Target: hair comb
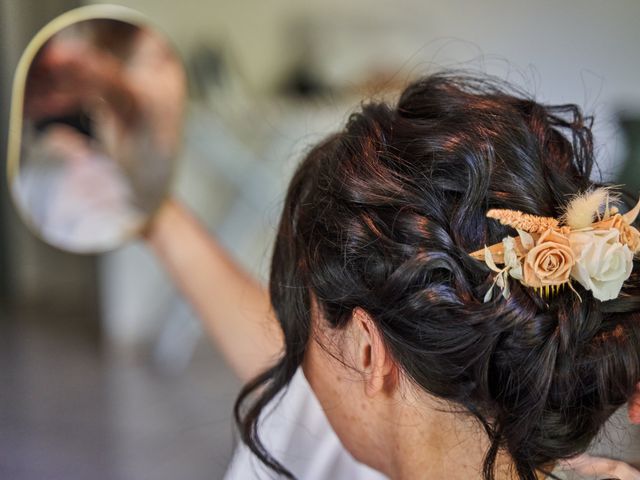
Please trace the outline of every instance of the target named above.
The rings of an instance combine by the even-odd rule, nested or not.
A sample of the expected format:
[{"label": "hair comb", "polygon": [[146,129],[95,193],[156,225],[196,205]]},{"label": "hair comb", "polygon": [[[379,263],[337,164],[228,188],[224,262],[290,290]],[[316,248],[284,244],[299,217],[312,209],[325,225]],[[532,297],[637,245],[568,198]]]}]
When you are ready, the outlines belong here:
[{"label": "hair comb", "polygon": [[577,195],[564,207],[562,215],[558,218],[538,216],[511,209],[489,209],[485,215],[515,229],[519,235],[504,237],[502,241],[470,253],[472,257],[483,261],[496,273],[493,283],[484,296],[484,302],[491,301],[493,289],[498,284],[505,299],[510,297],[509,277],[518,280],[524,285],[531,288],[544,299],[548,300],[569,288],[582,300],[572,284],[575,280],[602,302],[618,297],[624,282],[631,274],[634,256],[640,252],[640,231],[631,225],[640,213],[640,200],[628,213],[621,214],[616,206],[609,206],[619,200],[619,194],[611,192],[612,186],[599,187]]}]

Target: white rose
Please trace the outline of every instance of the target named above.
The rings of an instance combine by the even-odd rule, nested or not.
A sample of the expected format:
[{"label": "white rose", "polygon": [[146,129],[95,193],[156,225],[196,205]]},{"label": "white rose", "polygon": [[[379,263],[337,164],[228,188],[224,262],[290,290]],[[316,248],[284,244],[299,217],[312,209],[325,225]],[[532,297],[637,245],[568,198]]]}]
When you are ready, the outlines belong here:
[{"label": "white rose", "polygon": [[620,234],[619,230],[612,228],[607,230],[588,230],[571,232],[569,236],[570,245],[575,255],[576,261],[571,271],[571,276],[577,280],[584,288],[593,292],[593,296],[603,302],[617,297],[622,287],[623,282],[630,276],[633,264],[633,253],[626,244],[622,244],[619,240]]}]

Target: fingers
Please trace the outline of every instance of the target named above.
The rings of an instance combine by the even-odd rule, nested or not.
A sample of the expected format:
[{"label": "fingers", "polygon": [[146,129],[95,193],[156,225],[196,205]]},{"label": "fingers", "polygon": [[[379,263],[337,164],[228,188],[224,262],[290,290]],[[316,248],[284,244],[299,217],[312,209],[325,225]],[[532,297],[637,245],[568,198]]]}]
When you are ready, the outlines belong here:
[{"label": "fingers", "polygon": [[636,424],[640,424],[640,383],[637,383],[634,393],[629,401],[628,406],[628,413],[629,419],[632,423]]},{"label": "fingers", "polygon": [[559,463],[559,467],[564,470],[572,470],[578,474],[593,477],[599,477],[604,476],[611,477],[615,477],[621,480],[640,480],[640,471],[623,462],[605,458],[592,456],[587,454],[583,454],[575,458],[563,461]]}]

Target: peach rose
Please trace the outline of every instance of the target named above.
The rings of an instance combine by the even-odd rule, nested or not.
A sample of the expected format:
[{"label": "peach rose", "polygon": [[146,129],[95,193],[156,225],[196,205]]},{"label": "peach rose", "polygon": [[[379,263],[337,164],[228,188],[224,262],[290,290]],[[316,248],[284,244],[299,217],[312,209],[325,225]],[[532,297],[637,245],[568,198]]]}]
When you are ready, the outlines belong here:
[{"label": "peach rose", "polygon": [[611,228],[615,228],[619,230],[620,234],[620,242],[627,245],[632,252],[636,252],[640,246],[640,232],[634,227],[628,224],[621,214],[617,214],[612,217]]},{"label": "peach rose", "polygon": [[575,261],[574,255],[570,245],[569,239],[561,233],[553,229],[549,229],[542,233],[535,245],[528,252],[525,258],[524,265],[524,283],[532,287],[540,287],[546,285],[560,285],[568,280]]}]

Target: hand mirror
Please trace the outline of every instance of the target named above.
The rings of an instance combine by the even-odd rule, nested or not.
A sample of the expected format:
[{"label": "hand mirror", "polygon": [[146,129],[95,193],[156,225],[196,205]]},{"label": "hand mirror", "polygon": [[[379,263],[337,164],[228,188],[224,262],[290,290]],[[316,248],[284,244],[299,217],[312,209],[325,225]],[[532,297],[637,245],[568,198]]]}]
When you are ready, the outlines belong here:
[{"label": "hand mirror", "polygon": [[181,137],[186,86],[186,76],[180,58],[166,39],[150,26],[142,15],[130,9],[113,5],[94,5],[69,11],[49,23],[33,38],[20,59],[14,79],[10,123],[7,174],[12,199],[20,215],[30,229],[44,241],[63,250],[79,253],[101,253],[116,248],[139,233],[169,193]]}]

